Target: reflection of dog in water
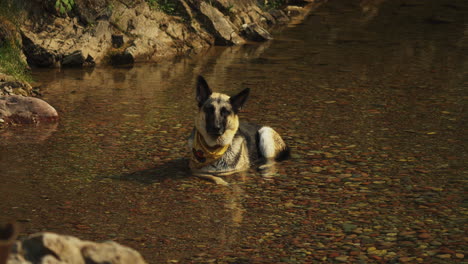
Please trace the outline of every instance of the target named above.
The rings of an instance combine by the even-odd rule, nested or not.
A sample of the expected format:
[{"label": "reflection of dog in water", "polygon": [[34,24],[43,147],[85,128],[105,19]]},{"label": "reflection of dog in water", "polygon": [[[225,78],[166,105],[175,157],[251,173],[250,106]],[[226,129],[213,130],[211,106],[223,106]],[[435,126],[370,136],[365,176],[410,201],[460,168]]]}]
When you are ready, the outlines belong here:
[{"label": "reflection of dog in water", "polygon": [[191,152],[190,167],[195,174],[215,181],[219,183],[226,183],[219,178],[208,175],[228,174],[248,169],[251,165],[260,163],[259,169],[267,170],[273,166],[276,161],[280,161],[289,157],[289,148],[277,132],[269,127],[239,121],[238,113],[245,103],[249,94],[248,88],[231,97],[225,94],[212,92],[204,78],[200,75],[197,80],[196,97],[199,109],[195,119],[195,126],[189,139],[189,145]]}]

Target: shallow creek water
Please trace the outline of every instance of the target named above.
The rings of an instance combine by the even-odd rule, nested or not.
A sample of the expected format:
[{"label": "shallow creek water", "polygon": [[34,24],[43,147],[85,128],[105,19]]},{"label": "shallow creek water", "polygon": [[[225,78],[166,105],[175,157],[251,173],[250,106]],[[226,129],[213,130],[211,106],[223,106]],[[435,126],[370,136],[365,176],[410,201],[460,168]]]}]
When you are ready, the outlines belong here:
[{"label": "shallow creek water", "polygon": [[[59,110],[62,120],[56,125],[29,127],[13,127],[0,131],[0,196],[0,221],[18,220],[22,227],[22,236],[41,231],[51,231],[96,241],[111,239],[138,250],[149,263],[249,263],[390,262],[428,263],[463,262],[466,252],[466,206],[463,202],[466,187],[468,55],[467,3],[463,1],[343,1],[325,3],[302,24],[277,32],[274,41],[259,45],[211,49],[203,54],[152,64],[139,64],[129,68],[34,70],[35,78],[43,84],[44,98]],[[266,179],[254,169],[224,178],[231,186],[219,186],[192,176],[188,170],[186,140],[191,130],[196,106],[194,95],[195,79],[198,74],[203,74],[214,90],[233,94],[246,87],[251,87],[251,96],[240,118],[274,127],[292,148],[292,158],[278,166],[278,172]]]}]

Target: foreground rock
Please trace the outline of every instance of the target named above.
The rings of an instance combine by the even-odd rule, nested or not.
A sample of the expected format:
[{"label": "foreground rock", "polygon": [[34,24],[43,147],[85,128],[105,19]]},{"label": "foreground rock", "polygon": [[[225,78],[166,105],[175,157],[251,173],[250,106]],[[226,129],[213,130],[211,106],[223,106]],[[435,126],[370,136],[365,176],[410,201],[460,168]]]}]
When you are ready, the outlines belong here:
[{"label": "foreground rock", "polygon": [[56,110],[46,102],[40,99],[32,97],[28,97],[16,95],[5,95],[0,97],[0,122],[5,123],[32,124],[34,123],[51,122],[58,120],[58,114]]},{"label": "foreground rock", "polygon": [[52,233],[40,233],[29,236],[26,240],[16,243],[6,264],[11,264],[54,263],[59,264],[63,263],[84,264],[124,264],[128,263],[137,264],[142,264],[146,263],[140,254],[136,251],[130,248],[111,241],[101,243],[97,243],[89,241],[81,240],[75,237],[60,235]]}]

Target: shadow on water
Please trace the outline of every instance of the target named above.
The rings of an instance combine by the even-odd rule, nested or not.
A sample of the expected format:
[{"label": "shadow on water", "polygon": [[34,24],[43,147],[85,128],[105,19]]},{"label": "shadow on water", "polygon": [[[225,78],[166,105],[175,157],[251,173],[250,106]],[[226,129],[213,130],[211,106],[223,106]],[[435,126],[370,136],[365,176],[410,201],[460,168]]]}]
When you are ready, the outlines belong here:
[{"label": "shadow on water", "polygon": [[7,129],[0,129],[0,145],[19,144],[41,144],[52,136],[57,131],[59,124],[57,123],[53,123],[49,124],[28,125],[11,127]]},{"label": "shadow on water", "polygon": [[169,179],[173,180],[177,180],[184,179],[189,177],[193,177],[188,167],[188,160],[184,158],[179,159],[171,160],[159,165],[152,168],[135,171],[119,175],[104,177],[105,178],[115,179],[125,181],[133,181],[145,184],[151,184],[155,183],[162,182]]},{"label": "shadow on water", "polygon": [[191,178],[194,180],[201,179],[214,184],[228,185],[229,184],[235,184],[239,182],[246,182],[249,177],[260,177],[266,180],[272,180],[278,173],[278,166],[282,166],[279,164],[271,164],[267,167],[263,168],[257,168],[259,164],[254,166],[249,171],[245,171],[219,174],[193,174],[188,165],[188,159],[184,158],[180,158],[164,162],[165,163],[146,169],[137,170],[122,174],[102,177],[108,179],[124,181],[131,181],[146,184],[160,183],[169,180],[173,180],[177,181],[182,180],[186,180]]}]

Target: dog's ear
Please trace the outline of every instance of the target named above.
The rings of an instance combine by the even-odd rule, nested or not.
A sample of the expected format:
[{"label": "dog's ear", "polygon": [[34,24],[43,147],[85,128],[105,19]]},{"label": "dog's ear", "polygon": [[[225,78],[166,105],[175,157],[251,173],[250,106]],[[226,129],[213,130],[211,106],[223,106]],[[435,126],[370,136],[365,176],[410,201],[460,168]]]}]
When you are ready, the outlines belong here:
[{"label": "dog's ear", "polygon": [[205,79],[200,75],[197,79],[196,94],[196,99],[198,103],[198,106],[201,107],[204,103],[210,96],[212,94],[212,90],[209,87]]},{"label": "dog's ear", "polygon": [[237,113],[240,111],[247,100],[248,96],[249,96],[250,88],[246,88],[238,94],[234,96],[230,97],[230,102],[232,106],[234,112]]}]

